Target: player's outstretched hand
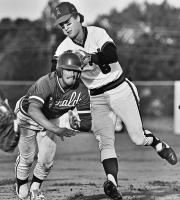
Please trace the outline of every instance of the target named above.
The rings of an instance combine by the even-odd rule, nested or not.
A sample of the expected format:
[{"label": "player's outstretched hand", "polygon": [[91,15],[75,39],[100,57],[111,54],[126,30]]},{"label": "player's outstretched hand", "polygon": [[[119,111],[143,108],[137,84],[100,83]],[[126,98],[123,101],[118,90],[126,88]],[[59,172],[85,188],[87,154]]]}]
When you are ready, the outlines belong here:
[{"label": "player's outstretched hand", "polygon": [[64,141],[64,137],[68,137],[75,136],[76,135],[76,131],[74,130],[69,129],[65,128],[58,128],[55,133],[56,135],[60,137],[62,141]]}]

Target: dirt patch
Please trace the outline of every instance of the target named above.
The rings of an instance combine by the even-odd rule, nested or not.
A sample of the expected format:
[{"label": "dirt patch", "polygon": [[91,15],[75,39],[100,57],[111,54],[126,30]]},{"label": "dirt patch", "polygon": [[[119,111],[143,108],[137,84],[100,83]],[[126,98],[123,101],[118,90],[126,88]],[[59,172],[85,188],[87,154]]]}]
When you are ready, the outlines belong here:
[{"label": "dirt patch", "polygon": [[[105,180],[105,175],[103,171],[102,166],[99,161],[99,153],[97,147],[97,143],[92,134],[80,134],[70,139],[68,139],[64,142],[59,141],[54,167],[47,180],[43,184],[42,190],[48,200],[109,200],[104,193],[102,186]],[[119,184],[119,189],[122,193],[125,200],[180,200],[180,167],[179,162],[174,166],[169,165],[166,161],[161,159],[151,147],[137,147],[131,142],[127,134],[116,134],[116,147],[118,156],[119,168],[118,180]],[[14,164],[17,153],[17,151],[12,154],[0,153],[0,200],[16,200],[17,198],[14,192]],[[180,137],[174,134],[170,127],[172,127],[172,120],[165,120],[164,124],[160,123],[164,130],[157,132],[158,122],[153,120],[153,128],[157,131],[155,134],[164,140],[173,147],[177,154],[179,161],[180,155]],[[147,125],[151,126],[152,121],[149,121]]]}]

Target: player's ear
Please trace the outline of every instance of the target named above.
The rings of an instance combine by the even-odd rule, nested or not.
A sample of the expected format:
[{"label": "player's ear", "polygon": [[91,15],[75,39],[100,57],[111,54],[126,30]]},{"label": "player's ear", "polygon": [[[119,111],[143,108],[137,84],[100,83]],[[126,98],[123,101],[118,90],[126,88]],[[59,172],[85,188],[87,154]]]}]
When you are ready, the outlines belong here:
[{"label": "player's ear", "polygon": [[79,23],[80,21],[80,17],[81,16],[77,15],[76,19]]}]

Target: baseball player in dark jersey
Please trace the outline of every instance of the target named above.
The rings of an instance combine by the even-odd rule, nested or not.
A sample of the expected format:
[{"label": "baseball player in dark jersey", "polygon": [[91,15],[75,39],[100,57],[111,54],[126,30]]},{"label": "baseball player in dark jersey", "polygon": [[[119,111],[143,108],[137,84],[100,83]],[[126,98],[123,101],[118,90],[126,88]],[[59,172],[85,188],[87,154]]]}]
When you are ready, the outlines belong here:
[{"label": "baseball player in dark jersey", "polygon": [[84,16],[78,12],[75,6],[68,2],[62,2],[55,8],[54,13],[56,17],[56,22],[55,24],[59,26],[67,37],[62,42],[58,47],[55,53],[55,57],[61,55],[63,51],[70,49],[81,52],[82,56],[83,56],[84,66],[83,70],[81,74],[81,78],[90,91],[91,110],[92,118],[92,129],[99,143],[99,147],[101,155],[101,159],[107,179],[104,184],[104,192],[114,200],[122,200],[122,195],[117,188],[118,184],[117,180],[118,168],[118,163],[114,145],[115,138],[114,136],[116,119],[116,115],[122,120],[126,127],[128,133],[133,142],[137,145],[152,146],[160,157],[166,160],[173,165],[178,161],[175,152],[165,142],[154,136],[151,132],[144,129],[139,110],[139,99],[137,90],[134,84],[126,78],[118,61],[118,57],[115,44],[111,38],[104,29],[93,26],[86,27],[81,24],[84,20]]},{"label": "baseball player in dark jersey", "polygon": [[[82,101],[76,106],[76,110],[73,111],[74,115],[76,113],[80,119],[81,126],[80,127],[80,131],[89,132],[91,129],[91,123],[88,122],[91,122],[90,102],[90,97],[88,88],[84,85],[82,92],[84,97]],[[57,58],[59,58],[55,56],[52,60],[51,71],[52,72],[56,71],[57,63]],[[60,123],[63,124],[68,120],[68,113],[65,113],[61,118]],[[69,124],[69,123],[67,122],[66,125],[68,128]]]},{"label": "baseball player in dark jersey", "polygon": [[[17,116],[17,120],[20,130],[20,138],[18,146],[19,148],[19,155],[16,161],[16,191],[19,199],[29,199],[29,190],[31,200],[45,199],[43,195],[41,194],[40,189],[42,183],[47,177],[51,170],[56,149],[57,136],[64,140],[63,137],[70,137],[75,135],[75,130],[81,130],[81,128],[86,126],[80,120],[72,111],[82,102],[87,105],[86,101],[89,101],[89,97],[87,89],[84,90],[84,85],[79,78],[81,73],[81,60],[77,54],[68,51],[59,56],[56,71],[48,74],[39,79],[31,86],[26,95],[19,100],[16,105],[15,112]],[[38,147],[37,163],[33,171],[33,177],[30,185],[30,189],[28,189],[28,179],[31,165],[33,164],[36,151],[36,144]],[[64,127],[61,123],[61,116],[66,113],[69,113],[69,121],[70,125],[68,129],[65,123]],[[87,127],[91,127],[91,121],[89,116],[88,121]]]}]

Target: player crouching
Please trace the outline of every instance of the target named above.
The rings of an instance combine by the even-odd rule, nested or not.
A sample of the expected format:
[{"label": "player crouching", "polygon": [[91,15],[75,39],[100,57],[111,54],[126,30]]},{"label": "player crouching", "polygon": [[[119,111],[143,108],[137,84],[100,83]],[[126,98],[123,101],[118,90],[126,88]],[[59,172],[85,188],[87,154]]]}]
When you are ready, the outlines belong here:
[{"label": "player crouching", "polygon": [[[42,194],[40,189],[43,182],[48,176],[53,165],[53,162],[56,150],[57,136],[64,140],[64,137],[69,137],[74,136],[77,132],[73,129],[80,130],[81,128],[81,124],[78,119],[71,111],[83,100],[82,91],[85,86],[79,79],[81,72],[81,58],[76,54],[69,51],[62,53],[58,58],[57,67],[55,72],[52,72],[40,78],[31,86],[26,95],[19,100],[16,105],[15,111],[17,115],[18,124],[20,128],[20,138],[18,146],[19,148],[19,156],[17,157],[15,170],[16,174],[16,189],[19,199],[24,200],[30,198],[30,200],[44,200],[45,198]],[[69,112],[70,124],[72,129],[59,126],[62,114]],[[30,186],[30,190],[28,187],[28,180],[30,169],[34,161],[36,153],[36,144],[38,147],[37,162],[33,171],[33,177]]]}]

